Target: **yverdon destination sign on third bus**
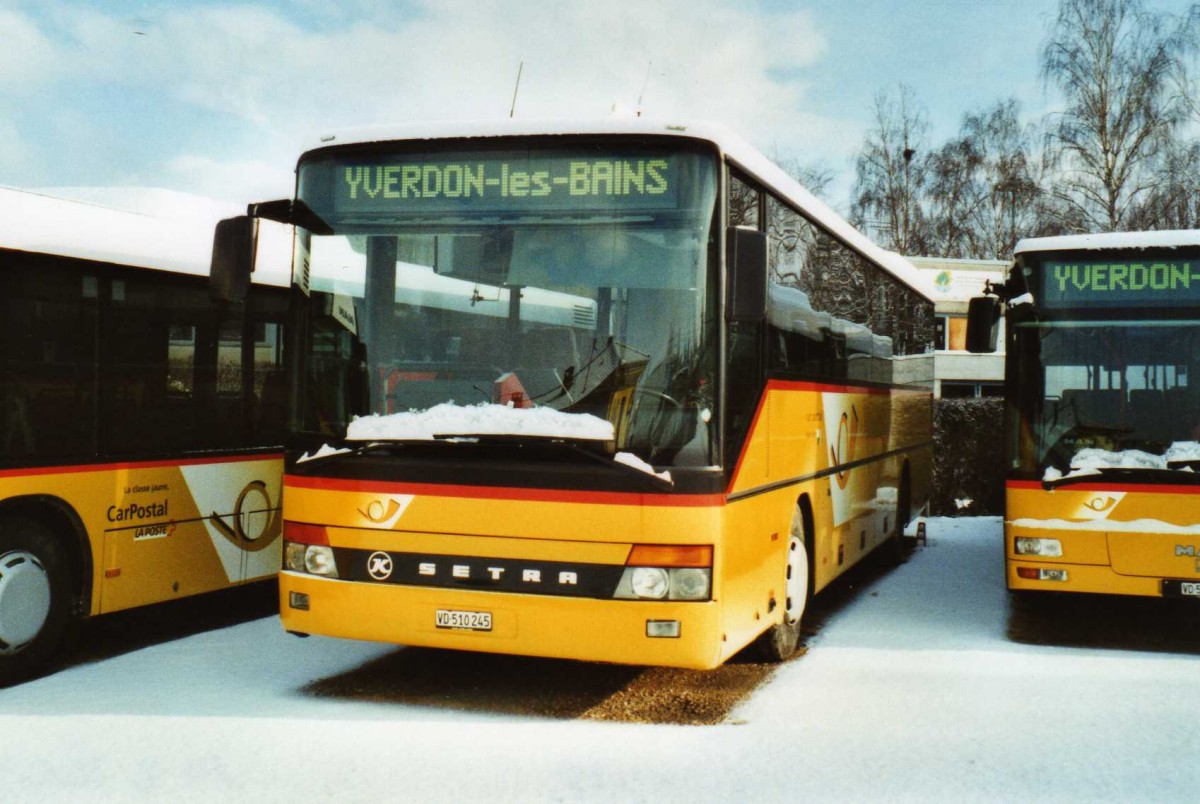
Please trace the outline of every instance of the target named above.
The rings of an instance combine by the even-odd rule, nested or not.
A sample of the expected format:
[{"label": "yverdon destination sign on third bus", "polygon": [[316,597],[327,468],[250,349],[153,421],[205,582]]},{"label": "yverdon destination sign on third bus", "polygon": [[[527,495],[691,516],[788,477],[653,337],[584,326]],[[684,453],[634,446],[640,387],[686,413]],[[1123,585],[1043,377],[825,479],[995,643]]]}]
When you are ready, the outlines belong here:
[{"label": "yverdon destination sign on third bus", "polygon": [[1049,308],[1126,306],[1135,307],[1165,307],[1200,303],[1200,259],[1139,259],[1119,260],[1110,258],[1091,261],[1045,261],[1041,267],[1042,277],[1039,304]]}]

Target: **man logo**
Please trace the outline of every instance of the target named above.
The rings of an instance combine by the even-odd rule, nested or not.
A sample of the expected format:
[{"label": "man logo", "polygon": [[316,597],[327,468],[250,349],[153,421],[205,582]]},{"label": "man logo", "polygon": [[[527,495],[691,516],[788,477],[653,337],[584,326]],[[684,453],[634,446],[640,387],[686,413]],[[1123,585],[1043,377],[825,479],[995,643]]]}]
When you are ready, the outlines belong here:
[{"label": "man logo", "polygon": [[372,578],[378,581],[385,581],[390,577],[393,571],[393,563],[392,559],[388,554],[381,552],[375,552],[368,557],[367,562],[367,571]]}]

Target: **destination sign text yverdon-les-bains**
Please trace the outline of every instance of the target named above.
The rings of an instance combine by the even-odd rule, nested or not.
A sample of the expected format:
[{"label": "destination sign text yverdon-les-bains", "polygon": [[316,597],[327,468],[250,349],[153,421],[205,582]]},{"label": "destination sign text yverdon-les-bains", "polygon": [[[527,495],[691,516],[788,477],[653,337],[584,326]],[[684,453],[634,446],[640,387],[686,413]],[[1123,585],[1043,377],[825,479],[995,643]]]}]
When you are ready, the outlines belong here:
[{"label": "destination sign text yverdon-les-bains", "polygon": [[508,159],[489,158],[393,160],[344,164],[335,170],[335,204],[339,212],[396,212],[411,213],[449,211],[600,209],[663,209],[677,206],[678,192],[674,160],[669,157],[591,158],[555,157]]},{"label": "destination sign text yverdon-les-bains", "polygon": [[1043,306],[1055,308],[1128,306],[1135,307],[1162,307],[1200,303],[1200,260],[1136,260],[1120,261],[1112,259],[1083,262],[1066,262],[1046,261],[1042,267],[1042,292],[1039,301]]}]

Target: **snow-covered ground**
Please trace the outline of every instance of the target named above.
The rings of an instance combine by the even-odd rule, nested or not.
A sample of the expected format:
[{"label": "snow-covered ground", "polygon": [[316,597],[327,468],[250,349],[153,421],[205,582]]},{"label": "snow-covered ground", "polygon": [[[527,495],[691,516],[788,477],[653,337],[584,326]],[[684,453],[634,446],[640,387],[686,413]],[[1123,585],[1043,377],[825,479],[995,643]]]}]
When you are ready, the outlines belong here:
[{"label": "snow-covered ground", "polygon": [[313,696],[304,687],[395,651],[387,646],[287,637],[272,617],[145,648],[0,692],[0,801],[546,801],[860,801],[1193,800],[1200,789],[1200,659],[1193,651],[1155,652],[1013,643],[997,519],[940,519],[930,523],[930,541],[904,565],[861,590],[809,642],[808,654],[785,665],[722,725],[709,727],[624,724],[546,719]]}]

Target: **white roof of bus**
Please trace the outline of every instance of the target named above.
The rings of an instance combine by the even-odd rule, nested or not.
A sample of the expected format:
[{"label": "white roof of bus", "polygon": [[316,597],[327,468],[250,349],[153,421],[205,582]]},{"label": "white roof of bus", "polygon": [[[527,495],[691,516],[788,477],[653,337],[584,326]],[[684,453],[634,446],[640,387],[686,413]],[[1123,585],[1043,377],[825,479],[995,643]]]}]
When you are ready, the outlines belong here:
[{"label": "white roof of bus", "polygon": [[[136,267],[164,270],[199,276],[208,276],[212,252],[214,227],[218,219],[237,213],[238,208],[218,202],[197,207],[186,214],[171,217],[117,208],[101,203],[68,199],[41,192],[0,187],[0,249],[69,257]],[[284,226],[260,226],[259,266],[253,278],[259,283],[287,286],[290,269],[291,240]],[[104,190],[96,190],[97,197],[104,195]]]},{"label": "white roof of bus", "polygon": [[536,121],[513,119],[471,122],[449,121],[414,124],[366,126],[326,135],[309,145],[309,149],[351,144],[382,142],[396,140],[427,140],[457,138],[483,138],[513,136],[591,134],[632,134],[670,136],[703,140],[714,143],[726,156],[744,170],[787,198],[809,216],[851,247],[879,263],[890,273],[928,298],[933,299],[933,289],[930,283],[905,257],[881,248],[853,227],[827,204],[813,195],[784,171],[739,136],[722,126],[710,123],[678,124],[644,118],[614,116],[590,121]]},{"label": "white roof of bus", "polygon": [[1200,245],[1200,230],[1167,230],[1157,231],[1101,233],[1022,239],[1017,242],[1013,253],[1050,251],[1161,248],[1171,248]]}]

